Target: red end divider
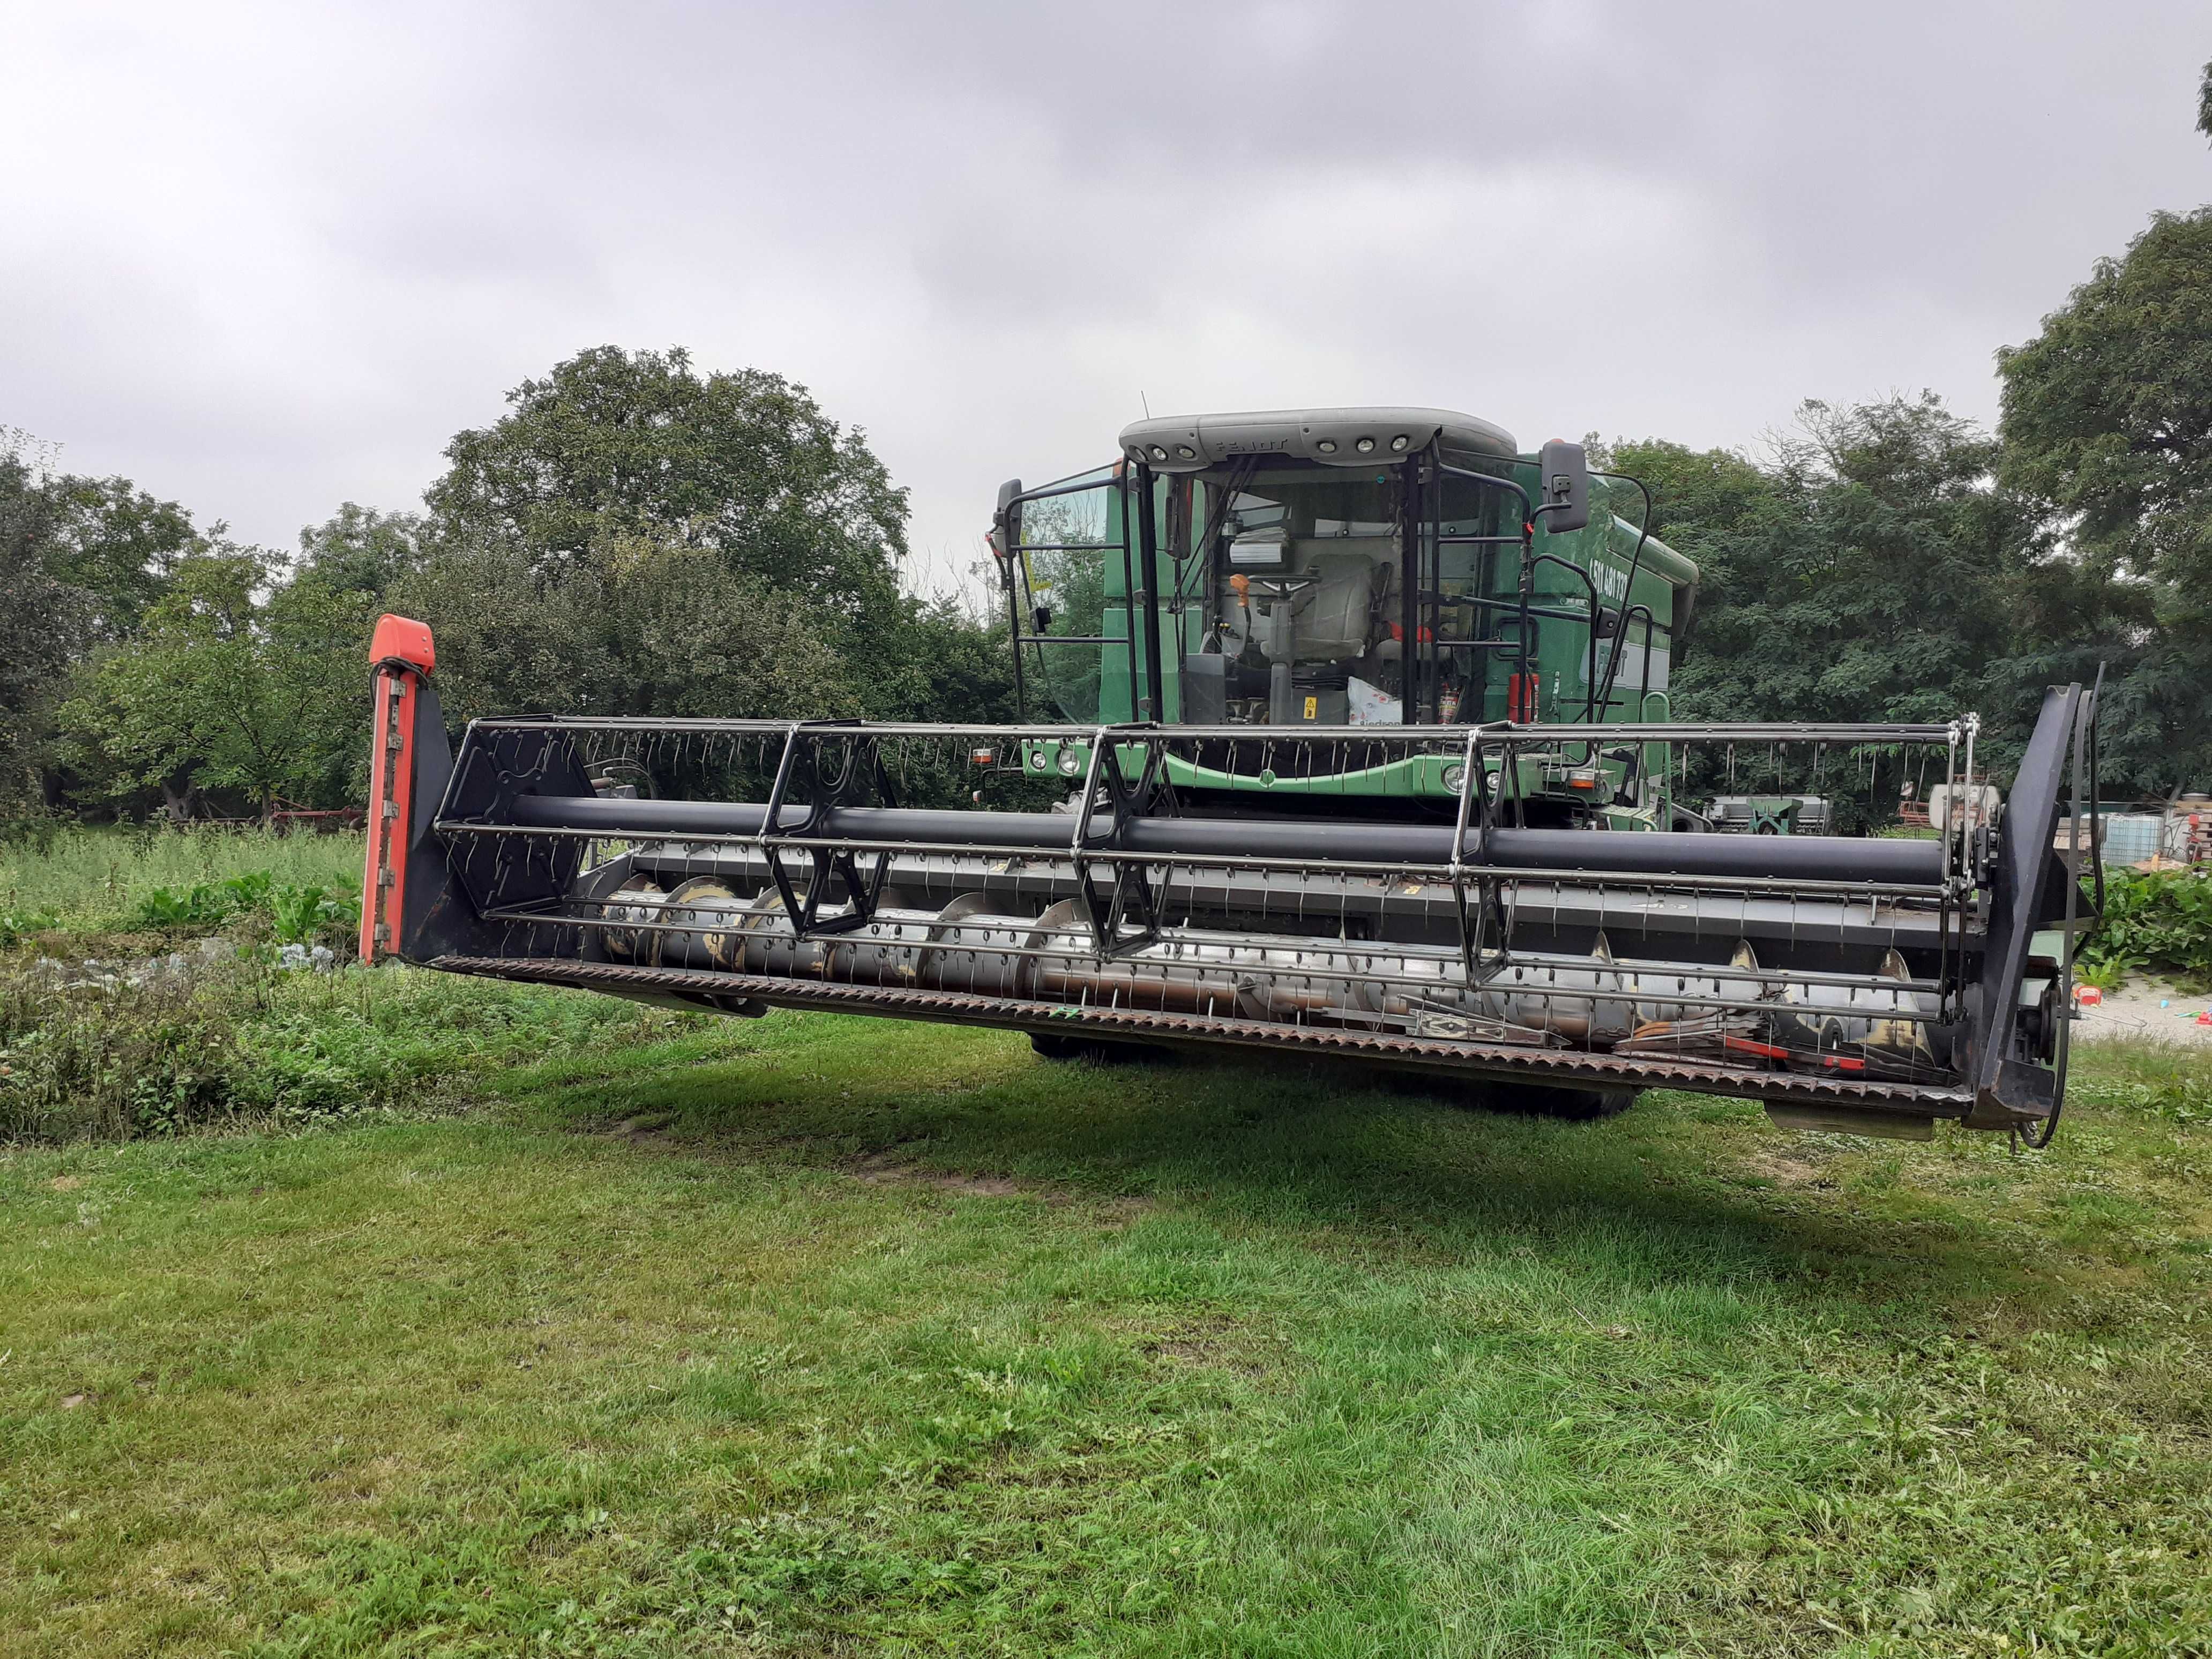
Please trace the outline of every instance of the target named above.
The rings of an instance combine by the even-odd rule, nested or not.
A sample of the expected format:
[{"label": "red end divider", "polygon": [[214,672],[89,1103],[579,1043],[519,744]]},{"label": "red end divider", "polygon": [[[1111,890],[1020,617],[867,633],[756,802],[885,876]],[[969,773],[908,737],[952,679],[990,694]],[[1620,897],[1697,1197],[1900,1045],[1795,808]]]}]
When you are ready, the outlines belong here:
[{"label": "red end divider", "polygon": [[435,664],[434,644],[428,625],[394,615],[385,615],[375,626],[369,653],[373,668],[373,713],[369,811],[363,883],[360,957],[371,964],[396,951],[402,916],[415,765],[414,737],[417,693]]}]

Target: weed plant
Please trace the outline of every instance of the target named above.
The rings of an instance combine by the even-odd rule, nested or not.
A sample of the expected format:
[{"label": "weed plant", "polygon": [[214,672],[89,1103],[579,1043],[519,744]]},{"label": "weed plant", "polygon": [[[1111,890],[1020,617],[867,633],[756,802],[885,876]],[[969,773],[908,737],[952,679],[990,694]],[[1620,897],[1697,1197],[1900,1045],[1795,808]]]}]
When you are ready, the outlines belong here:
[{"label": "weed plant", "polygon": [[701,1018],[563,990],[439,976],[394,965],[372,969],[349,963],[331,973],[284,969],[272,945],[219,939],[197,949],[125,963],[15,956],[0,963],[0,1139],[136,1139],[230,1123],[290,1124],[390,1110],[430,1111],[463,1097],[489,1072],[551,1055],[669,1035]]},{"label": "weed plant", "polygon": [[2118,868],[2106,872],[2106,904],[2101,920],[2084,945],[2081,957],[2100,985],[2106,989],[2130,973],[2147,969],[2196,981],[2212,979],[2212,872],[2196,868],[2146,872]]},{"label": "weed plant", "polygon": [[[358,890],[364,849],[359,835],[276,835],[256,828],[196,827],[179,831],[155,824],[96,829],[67,826],[35,836],[20,835],[0,842],[0,949],[20,946],[26,939],[46,939],[50,947],[76,939],[100,939],[110,934],[215,925],[243,909],[266,908],[274,892],[319,888],[329,899]],[[216,896],[227,882],[264,883],[259,899],[235,906]],[[188,915],[161,915],[164,905],[225,910],[209,921]],[[198,888],[210,890],[201,900],[191,897]]]}]

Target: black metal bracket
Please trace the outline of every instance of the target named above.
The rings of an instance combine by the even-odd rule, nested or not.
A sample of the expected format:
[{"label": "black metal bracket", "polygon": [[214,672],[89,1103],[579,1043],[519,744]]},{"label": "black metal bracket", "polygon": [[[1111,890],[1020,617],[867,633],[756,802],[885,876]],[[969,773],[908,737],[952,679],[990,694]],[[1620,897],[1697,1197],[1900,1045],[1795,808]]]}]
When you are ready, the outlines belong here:
[{"label": "black metal bracket", "polygon": [[[1486,870],[1483,849],[1484,834],[1491,820],[1492,805],[1485,794],[1484,734],[1510,732],[1510,723],[1496,722],[1469,729],[1462,763],[1460,795],[1449,869],[1465,980],[1471,987],[1505,964],[1510,950],[1510,920],[1503,906],[1503,882]],[[1496,961],[1485,969],[1486,939],[1494,924],[1498,940]],[[1473,874],[1476,889],[1471,906],[1467,889],[1468,875]],[[1501,779],[1510,761],[1510,742],[1501,760]]]},{"label": "black metal bracket", "polygon": [[[1095,882],[1093,864],[1085,853],[1095,847],[1121,851],[1130,820],[1150,814],[1158,804],[1174,811],[1174,792],[1164,774],[1164,745],[1156,742],[1145,743],[1146,762],[1134,781],[1127,778],[1118,755],[1120,732],[1127,728],[1105,727],[1096,735],[1072,846],[1080,904],[1091,931],[1096,951],[1103,959],[1121,951],[1139,949],[1158,938],[1164,908],[1141,863],[1116,860],[1111,897],[1102,896]],[[1102,787],[1112,821],[1103,842],[1092,840],[1089,829]],[[1135,937],[1124,942],[1121,928],[1133,917],[1139,930]]]},{"label": "black metal bracket", "polygon": [[2063,915],[2067,889],[2053,887],[2049,871],[2056,864],[2069,886],[2078,882],[2078,872],[2067,869],[2053,848],[2069,751],[2081,738],[2081,686],[2051,687],[2017,771],[1999,830],[1981,972],[1968,1000],[1972,1023],[1970,1077],[1976,1095],[1969,1127],[2004,1128],[2047,1117],[2057,1103],[2050,1073],[2014,1054],[2018,996],[2033,931]]},{"label": "black metal bracket", "polygon": [[[808,858],[811,873],[804,898],[796,892],[783,856],[785,841],[804,842],[822,836],[830,811],[846,806],[896,807],[897,800],[875,738],[852,734],[836,776],[825,780],[821,774],[822,739],[835,733],[838,722],[795,722],[787,738],[760,836],[771,878],[796,939],[852,932],[874,917],[892,855],[889,848],[875,854],[871,866],[863,872],[864,856],[849,848],[801,848]],[[812,751],[805,785],[808,815],[790,837],[777,833],[798,751],[803,742]],[[845,915],[822,920],[818,912],[834,875],[843,889],[850,907]]]}]

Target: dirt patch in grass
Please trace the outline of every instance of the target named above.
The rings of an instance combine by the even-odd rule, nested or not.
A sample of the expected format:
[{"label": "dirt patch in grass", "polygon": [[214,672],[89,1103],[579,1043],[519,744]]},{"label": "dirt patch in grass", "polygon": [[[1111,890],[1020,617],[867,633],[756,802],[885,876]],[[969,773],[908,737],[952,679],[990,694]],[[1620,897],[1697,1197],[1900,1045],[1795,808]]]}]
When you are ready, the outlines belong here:
[{"label": "dirt patch in grass", "polygon": [[[1097,1201],[1089,1195],[1047,1184],[999,1174],[932,1170],[902,1160],[890,1152],[866,1155],[845,1166],[846,1172],[864,1183],[927,1188],[959,1195],[1001,1198],[1028,1197],[1057,1206]],[[1126,1194],[1103,1200],[1103,1210],[1114,1222],[1123,1222],[1155,1208],[1155,1200]]]},{"label": "dirt patch in grass", "polygon": [[1167,1329],[1139,1343],[1139,1352],[1148,1360],[1171,1365],[1200,1366],[1230,1370],[1254,1379],[1266,1375],[1268,1368],[1261,1362],[1249,1328],[1228,1315],[1212,1315],[1178,1321]]},{"label": "dirt patch in grass", "polygon": [[1071,1202],[1072,1195],[1000,1176],[932,1170],[901,1163],[885,1154],[872,1154],[851,1164],[847,1172],[867,1184],[922,1187],[961,1195],[994,1197],[1030,1196],[1056,1203]]},{"label": "dirt patch in grass", "polygon": [[1802,1148],[1760,1146],[1750,1153],[1744,1162],[1751,1173],[1771,1181],[1778,1188],[1824,1188],[1833,1183],[1826,1159],[1808,1153]]}]

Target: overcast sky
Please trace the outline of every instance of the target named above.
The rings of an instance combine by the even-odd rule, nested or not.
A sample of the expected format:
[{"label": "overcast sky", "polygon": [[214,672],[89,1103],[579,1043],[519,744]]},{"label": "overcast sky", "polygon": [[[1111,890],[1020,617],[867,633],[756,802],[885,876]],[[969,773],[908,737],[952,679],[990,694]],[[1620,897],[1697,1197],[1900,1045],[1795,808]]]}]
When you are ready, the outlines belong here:
[{"label": "overcast sky", "polygon": [[1118,427],[1142,413],[1359,402],[1435,404],[1483,415],[1528,442],[1588,432],[1753,447],[1806,396],[1842,400],[1929,386],[1978,419],[1996,415],[1991,361],[2159,210],[2212,199],[2212,155],[2191,125],[2212,25],[2204,0],[1828,5],[1678,3],[823,4],[106,4],[0,3],[0,420],[58,445],[65,470],[124,475],[250,539],[283,548],[343,502],[414,507],[455,430],[496,419],[507,389],[583,346],[689,347],[702,368],[760,366],[807,384],[834,417],[860,426],[912,498],[917,562],[941,572],[969,562],[1002,477],[1046,478],[1107,458]]}]

